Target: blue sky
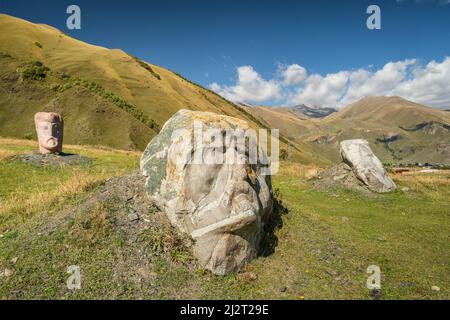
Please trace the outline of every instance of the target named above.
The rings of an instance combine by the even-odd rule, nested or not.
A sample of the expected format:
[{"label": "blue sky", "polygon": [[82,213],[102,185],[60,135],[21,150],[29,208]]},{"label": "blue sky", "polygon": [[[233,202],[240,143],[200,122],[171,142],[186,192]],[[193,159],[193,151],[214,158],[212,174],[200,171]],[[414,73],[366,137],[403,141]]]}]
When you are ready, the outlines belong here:
[{"label": "blue sky", "polygon": [[[450,97],[442,97],[443,87],[431,98],[415,97],[413,88],[397,89],[406,82],[415,80],[417,70],[427,73],[433,71],[429,63],[436,62],[438,73],[437,86],[442,86],[448,74],[446,57],[450,55],[450,5],[448,0],[419,0],[355,1],[345,0],[277,1],[259,0],[133,1],[78,0],[68,1],[0,0],[0,11],[35,22],[50,24],[81,40],[110,48],[119,48],[152,63],[167,67],[205,86],[209,86],[229,98],[259,104],[293,104],[303,102],[337,107],[356,98],[355,92],[362,87],[367,94],[403,93],[409,98],[436,106],[450,106]],[[79,4],[82,14],[82,30],[69,31],[66,27],[66,7],[71,4]],[[367,7],[376,3],[381,9],[381,30],[370,30],[366,27]],[[380,85],[386,78],[374,76],[390,63],[401,63],[387,68],[403,75],[386,73],[387,79],[397,76],[397,81],[386,88]],[[292,73],[306,71],[305,75],[292,83],[286,80],[287,69]]]}]

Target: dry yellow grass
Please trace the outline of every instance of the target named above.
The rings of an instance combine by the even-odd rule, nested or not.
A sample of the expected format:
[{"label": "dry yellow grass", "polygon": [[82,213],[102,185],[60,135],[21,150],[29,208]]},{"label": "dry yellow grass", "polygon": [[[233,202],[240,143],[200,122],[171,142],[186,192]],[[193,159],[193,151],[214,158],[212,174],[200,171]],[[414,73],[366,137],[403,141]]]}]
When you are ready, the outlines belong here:
[{"label": "dry yellow grass", "polygon": [[4,150],[0,150],[0,160],[6,159],[14,155],[14,153],[10,151]]},{"label": "dry yellow grass", "polygon": [[[413,191],[422,192],[425,188],[433,194],[433,191],[440,192],[440,188],[450,186],[450,170],[439,170],[432,173],[420,173],[419,171],[415,171],[412,173],[396,173],[398,174],[392,173],[390,174],[397,184],[401,186],[406,186]],[[305,180],[309,180],[316,177],[325,168],[314,165],[306,165],[298,163],[283,162],[280,167],[279,176],[283,179],[297,179],[298,181],[297,186],[304,185]]]},{"label": "dry yellow grass", "polygon": [[0,137],[0,146],[12,145],[17,146],[30,146],[28,147],[36,146],[37,148],[37,142],[29,140],[18,139],[12,138],[6,138]]},{"label": "dry yellow grass", "polygon": [[109,178],[123,174],[132,170],[136,170],[140,153],[121,150],[115,150],[107,147],[95,148],[87,146],[64,145],[64,151],[82,155],[91,159],[92,163],[86,166],[70,166],[57,168],[36,167],[9,159],[14,155],[34,152],[37,148],[37,143],[33,141],[5,138],[0,138],[0,217],[14,222],[23,221],[33,217],[45,216],[64,203],[75,196],[83,194],[99,185]]},{"label": "dry yellow grass", "polygon": [[450,170],[440,170],[434,173],[425,173],[405,174],[393,174],[392,176],[396,182],[407,185],[407,187],[415,191],[423,191],[425,187],[426,189],[438,191],[442,187],[450,187]]},{"label": "dry yellow grass", "polygon": [[[139,156],[143,153],[137,151],[133,151],[117,149],[108,146],[98,145],[93,146],[91,145],[78,145],[64,144],[64,149],[69,149],[72,151],[90,151],[95,150],[95,153],[108,153],[113,152],[117,154],[129,155],[134,156]],[[12,138],[6,138],[0,137],[0,154],[18,154],[1,148],[10,146],[15,147],[36,147],[36,151],[38,145],[36,141],[27,140]]]},{"label": "dry yellow grass", "polygon": [[40,191],[34,192],[30,197],[29,193],[18,190],[10,197],[0,204],[0,214],[11,214],[20,216],[23,220],[29,217],[34,212],[48,213],[44,208],[50,208],[61,203],[69,198],[81,193],[88,191],[103,182],[110,175],[100,174],[94,177],[90,173],[86,173],[79,170],[74,170],[71,177],[68,180],[64,181],[53,182],[51,187],[46,188],[45,185]]},{"label": "dry yellow grass", "polygon": [[280,166],[280,175],[296,178],[303,179],[310,179],[317,175],[317,173],[324,169],[323,168],[319,166],[312,164],[291,163],[283,162]]}]

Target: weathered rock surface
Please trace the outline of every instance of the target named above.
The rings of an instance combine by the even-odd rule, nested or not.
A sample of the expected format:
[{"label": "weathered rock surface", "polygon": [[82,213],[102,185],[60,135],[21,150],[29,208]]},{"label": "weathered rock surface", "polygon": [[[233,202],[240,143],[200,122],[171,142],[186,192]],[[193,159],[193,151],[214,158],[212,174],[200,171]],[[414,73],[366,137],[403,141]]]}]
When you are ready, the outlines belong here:
[{"label": "weathered rock surface", "polygon": [[[146,187],[148,195],[160,209],[164,211],[173,225],[181,232],[190,235],[195,241],[193,251],[200,264],[214,273],[222,275],[237,271],[247,262],[256,257],[263,232],[263,226],[272,212],[272,191],[270,177],[261,174],[259,165],[250,165],[247,160],[244,164],[199,164],[189,158],[194,154],[206,155],[211,153],[214,139],[201,145],[190,139],[195,135],[194,123],[202,122],[202,133],[210,129],[218,129],[223,136],[231,129],[241,128],[245,130],[248,126],[245,121],[212,113],[181,110],[172,117],[164,126],[161,132],[150,142],[141,159],[141,171],[147,178]],[[228,147],[213,150],[225,153],[229,151]],[[184,162],[179,159],[190,159]]]},{"label": "weathered rock surface", "polygon": [[344,162],[348,164],[353,170],[356,175],[371,191],[381,193],[390,192],[395,190],[396,186],[385,170],[381,162],[372,151],[367,141],[363,139],[356,139],[352,140],[346,140],[341,142],[341,156]]}]

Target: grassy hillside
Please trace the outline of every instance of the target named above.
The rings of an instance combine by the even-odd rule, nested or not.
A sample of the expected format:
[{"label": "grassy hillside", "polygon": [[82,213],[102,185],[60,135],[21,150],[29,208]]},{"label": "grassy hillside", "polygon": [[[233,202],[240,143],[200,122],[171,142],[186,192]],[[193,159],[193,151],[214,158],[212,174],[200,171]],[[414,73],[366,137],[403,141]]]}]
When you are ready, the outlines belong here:
[{"label": "grassy hillside", "polygon": [[3,136],[27,138],[35,140],[36,136],[34,125],[34,114],[39,111],[49,111],[61,113],[65,120],[65,142],[76,144],[99,144],[126,149],[141,149],[145,147],[151,137],[156,133],[157,127],[152,128],[133,114],[119,107],[113,100],[102,97],[95,89],[89,88],[81,84],[71,84],[70,80],[51,70],[47,73],[44,79],[36,80],[25,78],[20,70],[33,69],[32,64],[23,62],[7,55],[0,55],[0,115],[1,128],[0,133]]},{"label": "grassy hillside", "polygon": [[[283,162],[280,173],[273,180],[278,202],[271,225],[274,231],[265,242],[259,258],[250,263],[244,272],[224,277],[215,276],[197,266],[189,250],[163,221],[163,217],[150,206],[139,222],[128,221],[127,205],[132,196],[125,194],[125,201],[113,198],[104,199],[93,196],[116,176],[134,172],[138,166],[139,153],[68,145],[66,150],[91,158],[93,163],[76,166],[56,168],[43,168],[15,161],[11,156],[32,151],[36,143],[24,140],[0,139],[0,298],[93,299],[119,298],[172,299],[184,298],[201,299],[370,299],[369,291],[366,287],[367,267],[374,264],[379,265],[382,272],[382,299],[446,299],[450,297],[448,276],[450,269],[448,217],[450,189],[448,172],[393,177],[400,189],[393,193],[368,198],[362,195],[341,190],[325,193],[314,190],[304,174],[313,167]],[[79,265],[82,272],[82,290],[71,291],[66,288],[67,268],[71,265]],[[432,291],[431,286],[439,286],[440,292]]]},{"label": "grassy hillside", "polygon": [[[172,114],[183,108],[193,110],[208,111],[237,117],[249,121],[254,128],[263,126],[240,108],[217,95],[164,68],[144,62],[120,50],[112,50],[88,44],[72,38],[51,26],[35,24],[0,13],[0,116],[0,135],[21,138],[33,134],[33,114],[43,110],[60,112],[66,121],[66,142],[76,144],[101,144],[124,149],[143,149],[150,139]],[[49,69],[44,76],[34,76],[33,70],[28,78],[20,71],[28,68],[38,61]]]},{"label": "grassy hillside", "polygon": [[386,163],[402,164],[420,162],[441,163],[450,164],[450,113],[421,105],[398,97],[367,97],[344,108],[338,112],[322,119],[306,119],[298,117],[282,108],[269,108],[265,107],[247,108],[248,111],[263,119],[271,126],[279,128],[286,136],[295,141],[301,141],[308,145],[317,153],[330,160],[339,161],[339,142],[348,139],[363,138],[369,141],[375,153]]},{"label": "grassy hillside", "polygon": [[362,138],[368,139],[375,152],[383,161],[396,164],[421,162],[450,163],[450,114],[395,97],[369,97],[353,104],[323,119],[313,119],[297,116],[286,108],[249,107],[238,106],[174,73],[164,68],[147,63],[120,50],[112,50],[88,44],[72,38],[51,26],[35,24],[0,13],[0,136],[36,139],[32,115],[39,111],[53,111],[61,113],[65,120],[65,142],[73,144],[104,145],[127,150],[143,150],[169,117],[182,108],[214,112],[237,117],[248,121],[252,127],[280,128],[282,136],[282,153],[286,159],[325,165],[339,160],[339,142],[345,139]]}]

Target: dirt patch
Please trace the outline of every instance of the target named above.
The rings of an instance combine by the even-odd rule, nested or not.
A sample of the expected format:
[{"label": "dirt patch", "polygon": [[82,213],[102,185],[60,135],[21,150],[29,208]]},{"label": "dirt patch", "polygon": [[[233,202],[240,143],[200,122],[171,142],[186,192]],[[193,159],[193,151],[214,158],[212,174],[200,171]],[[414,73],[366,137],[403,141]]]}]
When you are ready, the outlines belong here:
[{"label": "dirt patch", "polygon": [[316,181],[313,184],[316,189],[326,192],[344,188],[345,189],[359,192],[366,195],[371,196],[376,195],[371,191],[370,191],[364,183],[356,177],[351,167],[345,163],[340,163],[340,164],[333,166],[319,174]]},{"label": "dirt patch", "polygon": [[44,166],[55,167],[71,165],[86,165],[91,163],[91,160],[89,158],[74,154],[64,154],[66,153],[59,154],[55,154],[43,155],[39,153],[33,153],[29,154],[23,154],[12,157],[13,162],[14,160],[38,166]]}]

